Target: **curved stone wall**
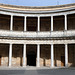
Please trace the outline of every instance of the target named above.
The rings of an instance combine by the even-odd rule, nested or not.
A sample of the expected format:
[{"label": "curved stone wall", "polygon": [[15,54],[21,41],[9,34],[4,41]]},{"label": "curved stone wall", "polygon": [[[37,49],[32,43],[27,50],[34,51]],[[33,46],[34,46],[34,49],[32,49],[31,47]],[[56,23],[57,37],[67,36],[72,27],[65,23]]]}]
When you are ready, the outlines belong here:
[{"label": "curved stone wall", "polygon": [[[5,64],[4,62],[6,59],[5,60],[5,56],[3,56],[5,51],[3,51],[1,59],[2,60],[1,63],[2,65],[6,65],[6,63],[10,66],[12,65],[14,66],[16,65],[23,66],[21,65],[26,66],[27,62],[26,53],[26,48],[28,48],[27,51],[31,48],[31,50],[34,49],[32,52],[35,50],[37,50],[34,52],[36,57],[35,59],[38,61],[35,61],[35,63],[37,67],[42,66],[49,66],[53,67],[57,65],[57,66],[61,66],[61,61],[63,65],[63,62],[60,60],[64,58],[65,61],[64,64],[67,68],[68,67],[68,63],[70,67],[71,65],[75,65],[75,60],[73,58],[75,57],[74,54],[70,54],[72,47],[73,47],[75,47],[74,44],[75,46],[75,4],[71,4],[55,6],[39,7],[34,7],[18,6],[2,4],[0,4],[0,48],[4,50],[7,44],[7,51],[10,53],[7,53],[7,60]],[[56,53],[54,53],[54,48],[55,50],[59,49],[59,50],[55,52],[57,52],[59,56],[56,55]],[[68,47],[69,49],[69,62],[68,61]],[[54,64],[54,58],[57,59]],[[70,55],[73,56],[72,58],[72,62],[71,59]],[[71,45],[71,44],[74,45],[72,46]],[[75,53],[75,52],[71,51],[74,53]],[[47,50],[48,52],[45,51]],[[60,54],[59,52],[60,49]],[[20,54],[21,51],[21,56]],[[50,51],[50,56],[49,54]],[[55,54],[56,56],[53,55]],[[46,65],[45,63],[46,60]],[[34,47],[35,45],[35,49]],[[71,47],[70,49],[70,45]],[[48,50],[47,48],[48,46]],[[23,49],[23,53],[22,51]],[[40,52],[41,50],[41,54]],[[73,49],[74,51],[74,48]]]}]

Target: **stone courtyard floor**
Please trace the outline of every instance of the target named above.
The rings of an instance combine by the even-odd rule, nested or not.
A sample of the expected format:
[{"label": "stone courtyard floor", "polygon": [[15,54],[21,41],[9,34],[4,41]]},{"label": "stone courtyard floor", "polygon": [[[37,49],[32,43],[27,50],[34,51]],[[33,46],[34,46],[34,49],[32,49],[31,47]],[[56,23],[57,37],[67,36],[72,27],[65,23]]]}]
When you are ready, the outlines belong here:
[{"label": "stone courtyard floor", "polygon": [[38,67],[40,68],[32,67],[25,67],[27,68],[23,67],[10,67],[12,68],[8,67],[0,67],[0,75],[75,75],[75,68],[71,67],[72,68],[63,68],[65,67],[61,68],[56,68],[44,67],[40,67],[42,68]]}]

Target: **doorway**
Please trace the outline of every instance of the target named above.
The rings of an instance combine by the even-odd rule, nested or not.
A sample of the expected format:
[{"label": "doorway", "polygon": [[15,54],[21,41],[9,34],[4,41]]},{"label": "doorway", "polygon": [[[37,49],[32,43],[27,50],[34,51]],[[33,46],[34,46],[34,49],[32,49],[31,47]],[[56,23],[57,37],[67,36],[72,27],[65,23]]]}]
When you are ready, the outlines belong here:
[{"label": "doorway", "polygon": [[65,56],[61,56],[61,66],[65,66]]},{"label": "doorway", "polygon": [[36,66],[36,56],[35,52],[32,51],[28,53],[27,56],[27,65],[30,66]]}]

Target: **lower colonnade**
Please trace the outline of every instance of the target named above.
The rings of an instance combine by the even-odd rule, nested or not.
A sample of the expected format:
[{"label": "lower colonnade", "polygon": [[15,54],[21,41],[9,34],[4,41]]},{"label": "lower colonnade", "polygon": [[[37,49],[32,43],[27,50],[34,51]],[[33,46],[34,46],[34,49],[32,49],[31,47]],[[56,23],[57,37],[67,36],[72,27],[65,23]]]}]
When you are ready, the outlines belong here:
[{"label": "lower colonnade", "polygon": [[41,66],[56,67],[60,67],[64,66],[65,67],[74,66],[75,61],[74,59],[74,55],[75,51],[74,50],[75,44],[11,44],[13,43],[7,44],[2,44],[1,42],[0,46],[0,50],[1,48],[0,53],[0,65],[3,66],[10,66],[8,67],[17,66],[23,66],[21,67],[32,66],[41,67]]}]

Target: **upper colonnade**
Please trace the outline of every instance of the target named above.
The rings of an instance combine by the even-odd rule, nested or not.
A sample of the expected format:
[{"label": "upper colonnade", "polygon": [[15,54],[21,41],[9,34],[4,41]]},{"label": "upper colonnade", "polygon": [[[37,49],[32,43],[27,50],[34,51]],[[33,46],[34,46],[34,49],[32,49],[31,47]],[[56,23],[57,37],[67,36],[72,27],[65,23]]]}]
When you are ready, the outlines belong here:
[{"label": "upper colonnade", "polygon": [[[74,36],[74,31],[75,33],[74,28],[71,32],[71,29],[67,28],[69,27],[68,24],[68,20],[70,21],[68,17],[70,16],[67,15],[74,14],[75,14],[75,4],[58,5],[56,6],[45,6],[37,7],[21,6],[10,5],[4,4],[0,4],[0,14],[5,15],[6,15],[10,16],[10,24],[9,28],[10,26],[9,30],[12,31],[13,31],[17,28],[16,27],[12,25],[16,22],[12,22],[14,21],[15,18],[16,20],[15,16],[17,17],[25,17],[23,18],[24,26],[23,28],[22,28],[25,33],[19,32],[12,32],[12,33],[8,31],[2,31],[4,30],[0,29],[0,34],[1,32],[0,36],[12,36],[12,38],[14,34],[14,37],[21,37],[19,36],[24,37],[22,36],[27,37],[65,37],[63,36],[68,37]],[[31,19],[29,18],[33,19],[30,17],[37,17],[33,20],[36,21],[37,21],[37,25],[35,29],[36,29],[35,32],[31,32],[31,34],[27,33],[30,31],[26,29],[28,28],[27,27],[28,23],[26,23],[30,21],[27,21]],[[50,17],[50,20],[47,20],[46,23],[50,21],[49,25],[50,24],[49,26],[48,24],[49,30],[47,27],[48,31],[46,32],[42,31],[42,25],[45,25],[43,24],[45,23],[41,24],[43,20],[44,21],[43,19],[46,19],[43,17],[47,17],[49,19]],[[55,26],[56,23],[58,23],[54,20],[58,20],[60,19],[62,20],[61,25],[62,24],[60,27]],[[60,29],[58,31],[56,28],[56,27]],[[73,15],[71,17],[74,18]],[[19,19],[23,20],[21,18]],[[37,32],[39,33],[34,33]],[[54,23],[55,21],[55,25]],[[59,26],[61,24],[58,25]],[[61,30],[60,28],[61,26]],[[29,27],[28,29],[30,29]],[[67,30],[69,31],[66,31]],[[42,32],[39,32],[40,31]],[[49,33],[50,32],[52,33]],[[5,34],[6,33],[8,34]]]}]

